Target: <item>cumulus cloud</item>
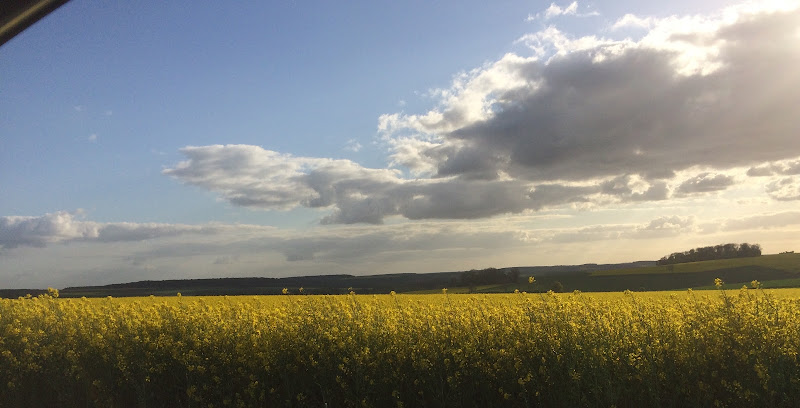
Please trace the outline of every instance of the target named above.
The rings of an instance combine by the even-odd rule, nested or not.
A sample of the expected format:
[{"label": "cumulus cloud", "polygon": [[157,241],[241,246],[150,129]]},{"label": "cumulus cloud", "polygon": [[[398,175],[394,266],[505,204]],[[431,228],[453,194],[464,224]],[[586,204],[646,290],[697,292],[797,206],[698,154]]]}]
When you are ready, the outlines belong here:
[{"label": "cumulus cloud", "polygon": [[726,169],[797,157],[800,146],[795,108],[800,102],[800,78],[793,73],[800,59],[799,10],[763,10],[750,6],[729,9],[715,16],[674,17],[652,21],[653,26],[641,40],[570,36],[553,27],[520,38],[532,48],[532,57],[510,54],[482,68],[457,76],[451,88],[442,92],[441,106],[423,114],[393,114],[382,117],[379,128],[398,157],[412,158],[418,169],[435,167],[432,176],[472,175],[477,173],[484,177],[505,175],[530,181],[577,180],[633,174],[649,179],[668,179],[677,172],[696,166]]},{"label": "cumulus cloud", "polygon": [[[595,180],[585,183],[534,183],[517,179],[498,180],[494,176],[474,171],[468,175],[441,176],[433,178],[405,179],[397,169],[368,169],[351,161],[290,156],[250,145],[190,146],[181,150],[189,158],[163,172],[184,182],[216,192],[233,204],[253,208],[280,210],[301,206],[331,210],[320,221],[325,224],[383,223],[386,217],[401,216],[410,219],[474,219],[570,204],[608,200],[619,202],[665,199],[667,194],[666,185],[631,176],[623,176],[610,180]],[[451,162],[455,174],[458,166],[468,165],[468,160],[460,164]]]},{"label": "cumulus cloud", "polygon": [[[749,4],[730,8],[711,16],[677,16],[648,20],[648,31],[640,40],[572,36],[552,26],[517,40],[530,47],[530,55],[507,54],[498,60],[456,76],[450,87],[429,92],[439,103],[427,113],[389,113],[378,118],[378,135],[388,148],[389,168],[367,168],[348,160],[293,156],[249,145],[190,146],[181,150],[187,159],[163,171],[167,175],[214,192],[234,205],[261,209],[320,208],[329,212],[321,217],[322,224],[383,223],[387,217],[399,216],[409,219],[475,219],[569,205],[594,205],[663,200],[718,192],[735,186],[734,169],[751,168],[748,175],[790,175],[800,173],[800,127],[795,108],[800,102],[800,77],[794,74],[800,60],[800,11],[795,7]],[[794,179],[788,178],[769,183],[765,192],[775,200],[796,200],[799,194]],[[553,13],[576,14],[577,2],[565,8],[553,5]]]},{"label": "cumulus cloud", "polygon": [[54,213],[49,213],[42,216],[6,216],[0,217],[0,249],[10,249],[22,246],[43,247],[49,244],[82,241],[114,242],[137,241],[188,234],[210,233],[214,228],[184,225],[149,223],[101,223],[78,220],[73,213],[62,211]]}]

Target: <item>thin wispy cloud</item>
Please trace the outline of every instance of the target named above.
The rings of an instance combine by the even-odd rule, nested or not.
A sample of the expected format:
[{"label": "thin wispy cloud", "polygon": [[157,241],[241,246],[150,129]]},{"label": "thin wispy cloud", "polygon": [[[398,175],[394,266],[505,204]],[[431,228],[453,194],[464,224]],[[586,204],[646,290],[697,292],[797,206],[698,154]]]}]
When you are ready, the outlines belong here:
[{"label": "thin wispy cloud", "polygon": [[100,223],[81,220],[76,213],[61,211],[40,216],[6,216],[0,217],[0,249],[12,249],[22,246],[43,247],[49,244],[76,242],[116,242],[139,241],[185,234],[204,234],[213,232],[213,227],[202,227],[187,225],[148,223]]},{"label": "thin wispy cloud", "polygon": [[362,145],[355,139],[349,139],[344,148],[344,150],[354,152],[358,152],[362,149]]},{"label": "thin wispy cloud", "polygon": [[566,6],[560,6],[555,3],[551,3],[547,9],[540,13],[529,15],[525,20],[529,22],[539,20],[549,20],[561,16],[589,17],[601,15],[596,11],[588,11],[581,13],[579,11],[579,5],[577,1],[575,1]]},{"label": "thin wispy cloud", "polygon": [[629,28],[640,29],[648,29],[652,27],[657,21],[656,19],[649,17],[640,17],[633,14],[625,14],[622,18],[618,19],[611,27],[612,30],[617,30]]}]

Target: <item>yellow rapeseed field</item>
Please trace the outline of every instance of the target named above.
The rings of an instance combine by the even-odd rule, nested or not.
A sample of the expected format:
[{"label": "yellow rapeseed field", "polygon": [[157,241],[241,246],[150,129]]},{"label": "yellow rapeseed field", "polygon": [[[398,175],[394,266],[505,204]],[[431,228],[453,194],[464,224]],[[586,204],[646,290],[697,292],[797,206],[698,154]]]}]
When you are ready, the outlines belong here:
[{"label": "yellow rapeseed field", "polygon": [[800,400],[800,292],[744,289],[737,291],[714,291],[598,294],[398,295],[287,296],[60,299],[54,296],[0,300],[0,406],[243,407],[264,406],[365,407],[558,406],[621,407],[796,406]]}]

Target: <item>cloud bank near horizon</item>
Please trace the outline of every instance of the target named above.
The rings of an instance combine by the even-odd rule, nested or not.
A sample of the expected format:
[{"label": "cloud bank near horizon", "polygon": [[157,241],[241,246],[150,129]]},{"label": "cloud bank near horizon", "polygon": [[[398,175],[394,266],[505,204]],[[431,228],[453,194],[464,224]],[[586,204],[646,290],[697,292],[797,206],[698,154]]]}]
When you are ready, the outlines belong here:
[{"label": "cloud bank near horizon", "polygon": [[[618,258],[628,251],[622,242],[637,242],[637,253],[625,255],[627,261],[656,258],[699,242],[710,244],[732,241],[745,234],[748,242],[760,242],[767,251],[786,250],[781,242],[796,234],[800,226],[800,211],[784,211],[731,218],[704,219],[685,215],[664,215],[635,222],[582,224],[558,227],[547,224],[547,217],[521,216],[514,220],[461,222],[437,221],[385,225],[379,228],[371,226],[319,226],[308,232],[254,225],[220,224],[189,226],[179,224],[105,223],[75,219],[70,213],[62,212],[35,217],[0,217],[0,225],[17,224],[19,228],[3,228],[0,267],[0,276],[8,287],[115,283],[135,280],[232,276],[290,276],[331,273],[364,274],[458,270],[494,266],[517,266],[557,263],[558,253],[569,249],[573,263],[604,262],[609,255]],[[42,269],[50,271],[42,278]]]}]

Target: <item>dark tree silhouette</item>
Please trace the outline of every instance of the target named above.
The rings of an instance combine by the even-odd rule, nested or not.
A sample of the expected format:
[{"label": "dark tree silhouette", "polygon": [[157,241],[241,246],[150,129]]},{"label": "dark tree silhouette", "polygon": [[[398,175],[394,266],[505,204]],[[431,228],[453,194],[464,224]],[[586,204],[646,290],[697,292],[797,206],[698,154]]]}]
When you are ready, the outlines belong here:
[{"label": "dark tree silhouette", "polygon": [[745,243],[739,244],[729,243],[713,246],[701,247],[682,252],[676,252],[662,258],[656,263],[659,265],[671,265],[679,263],[695,262],[699,261],[749,257],[756,257],[761,255],[761,248],[759,244],[753,244]]},{"label": "dark tree silhouette", "polygon": [[559,281],[554,281],[551,287],[552,292],[560,293],[564,291],[564,289],[563,284]]}]

